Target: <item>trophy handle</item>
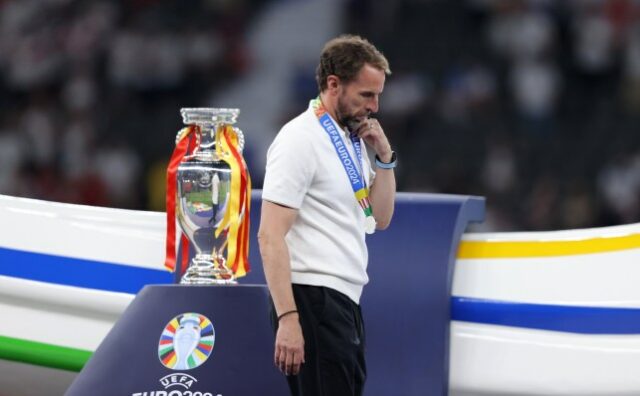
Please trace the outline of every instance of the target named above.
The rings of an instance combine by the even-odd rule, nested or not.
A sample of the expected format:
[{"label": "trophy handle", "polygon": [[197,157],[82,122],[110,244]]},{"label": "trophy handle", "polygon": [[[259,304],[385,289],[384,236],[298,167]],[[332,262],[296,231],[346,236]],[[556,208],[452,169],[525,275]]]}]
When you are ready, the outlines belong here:
[{"label": "trophy handle", "polygon": [[237,133],[238,137],[238,149],[240,153],[242,153],[245,145],[245,140],[244,135],[241,129],[237,128],[238,127],[233,127],[234,131]]},{"label": "trophy handle", "polygon": [[[242,130],[236,127],[232,126],[231,127],[237,135],[238,141],[238,146],[237,148],[240,154],[242,154],[244,148],[245,142],[244,134],[243,134]],[[229,126],[229,124],[226,124],[222,123],[215,127],[214,130],[215,136],[214,140],[217,142],[219,138],[219,134],[222,128],[226,127],[224,126]]]}]

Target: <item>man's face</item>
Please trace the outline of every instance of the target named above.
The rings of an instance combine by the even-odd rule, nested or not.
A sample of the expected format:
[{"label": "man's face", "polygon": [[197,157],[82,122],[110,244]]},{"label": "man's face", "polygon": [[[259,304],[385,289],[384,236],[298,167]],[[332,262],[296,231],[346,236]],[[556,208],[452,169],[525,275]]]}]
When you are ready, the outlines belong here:
[{"label": "man's face", "polygon": [[336,115],[340,124],[347,127],[351,131],[355,131],[362,122],[378,111],[379,101],[379,96],[382,92],[384,87],[385,77],[385,72],[370,65],[365,64],[360,70],[353,81],[345,84],[341,84],[337,102]]}]

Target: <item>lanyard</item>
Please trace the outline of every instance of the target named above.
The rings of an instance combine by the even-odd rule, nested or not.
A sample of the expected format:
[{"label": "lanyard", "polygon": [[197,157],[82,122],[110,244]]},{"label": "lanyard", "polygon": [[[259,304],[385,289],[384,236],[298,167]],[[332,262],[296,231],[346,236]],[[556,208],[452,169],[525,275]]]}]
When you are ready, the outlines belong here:
[{"label": "lanyard", "polygon": [[321,126],[327,134],[334,147],[344,169],[354,193],[356,200],[361,207],[365,216],[365,232],[371,234],[375,232],[375,220],[373,216],[372,209],[369,199],[369,190],[366,185],[362,165],[362,150],[360,140],[355,134],[350,134],[350,139],[352,142],[358,160],[357,167],[350,154],[340,134],[328,112],[327,112],[319,98],[312,100],[312,106]]}]

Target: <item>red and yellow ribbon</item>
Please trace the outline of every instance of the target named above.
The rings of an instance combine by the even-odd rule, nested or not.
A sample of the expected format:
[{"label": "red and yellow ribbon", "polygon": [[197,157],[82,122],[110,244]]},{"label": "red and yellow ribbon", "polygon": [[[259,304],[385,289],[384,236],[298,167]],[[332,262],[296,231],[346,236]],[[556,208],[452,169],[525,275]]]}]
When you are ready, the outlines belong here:
[{"label": "red and yellow ribbon", "polygon": [[[175,271],[176,263],[176,219],[175,215],[176,211],[176,192],[177,186],[176,177],[178,168],[185,156],[189,155],[194,151],[195,147],[196,134],[199,133],[199,127],[192,125],[181,130],[178,135],[175,148],[172,154],[167,171],[167,189],[166,204],[167,226],[165,267],[171,271]],[[186,268],[188,257],[188,239],[183,234],[180,239],[180,244],[182,248],[181,267],[181,274]]]},{"label": "red and yellow ribbon", "polygon": [[239,140],[235,129],[229,125],[223,125],[217,133],[216,149],[218,156],[230,166],[231,174],[230,196],[227,210],[223,219],[215,231],[216,238],[223,232],[227,232],[227,265],[233,272],[236,277],[241,277],[246,275],[250,269],[248,258],[251,181],[245,162],[239,150]]}]

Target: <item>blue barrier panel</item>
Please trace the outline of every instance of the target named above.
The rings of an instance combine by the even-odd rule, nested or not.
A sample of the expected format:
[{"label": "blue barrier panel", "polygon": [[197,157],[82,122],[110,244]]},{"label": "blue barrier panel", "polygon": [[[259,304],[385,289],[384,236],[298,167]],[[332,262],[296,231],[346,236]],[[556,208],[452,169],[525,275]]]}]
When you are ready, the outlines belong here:
[{"label": "blue barrier panel", "polygon": [[365,394],[369,396],[402,395],[446,395],[448,391],[448,360],[451,284],[459,240],[469,222],[482,221],[484,216],[484,198],[428,194],[399,194],[393,220],[389,229],[369,237],[368,242],[370,256],[369,269],[370,283],[365,288],[362,300],[362,307],[367,330],[367,350],[368,378]]},{"label": "blue barrier panel", "polygon": [[[368,377],[365,394],[371,396],[406,395],[446,395],[448,390],[448,360],[451,284],[458,243],[469,222],[481,222],[484,218],[484,198],[452,195],[415,193],[398,193],[393,221],[388,229],[367,237],[370,257],[368,271],[371,282],[363,289],[362,308],[366,326]],[[260,191],[256,191],[252,201],[250,261],[253,271],[241,283],[265,283],[256,236],[259,223]]]}]

